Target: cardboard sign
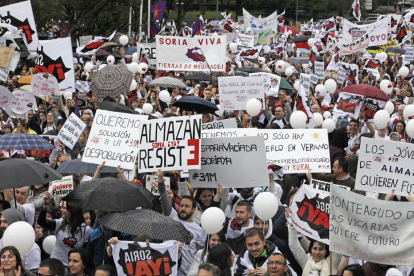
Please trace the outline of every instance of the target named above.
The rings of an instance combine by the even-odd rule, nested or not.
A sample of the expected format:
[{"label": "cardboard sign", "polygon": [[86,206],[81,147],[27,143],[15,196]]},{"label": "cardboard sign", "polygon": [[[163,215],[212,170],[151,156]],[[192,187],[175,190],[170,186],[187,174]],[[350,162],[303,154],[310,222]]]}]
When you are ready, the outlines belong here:
[{"label": "cardboard sign", "polygon": [[255,98],[259,99],[264,104],[264,77],[219,77],[218,82],[220,94],[220,108],[224,110],[246,110],[246,102],[250,99]]},{"label": "cardboard sign", "polygon": [[4,47],[0,47],[0,68],[3,68],[8,69],[9,67],[15,51],[13,48],[2,46]]},{"label": "cardboard sign", "polygon": [[315,69],[314,71],[316,76],[317,76],[319,80],[323,80],[325,79],[325,75],[324,62],[319,62],[315,61],[314,63]]},{"label": "cardboard sign", "polygon": [[203,139],[203,144],[201,147],[201,170],[190,170],[190,182],[193,187],[202,187],[217,188],[219,183],[226,187],[240,187],[269,186],[269,180],[267,170],[265,146],[264,141],[262,137],[257,136],[255,137],[218,138],[211,138]]},{"label": "cardboard sign", "polygon": [[238,137],[249,136],[263,136],[265,142],[266,156],[268,165],[273,164],[283,166],[284,174],[301,173],[305,173],[309,170],[312,172],[331,172],[328,136],[326,129],[287,129],[277,130],[255,129],[225,129],[223,130],[206,130],[202,132],[202,138]]},{"label": "cardboard sign", "polygon": [[[158,176],[156,175],[146,175],[146,186],[147,190],[151,191],[152,194],[156,196],[159,196],[158,185]],[[168,177],[164,177],[164,183],[166,187],[167,190],[170,190],[170,178]]]},{"label": "cardboard sign", "polygon": [[178,244],[174,243],[174,241],[167,241],[161,244],[126,241],[120,241],[115,244],[111,244],[113,252],[113,256],[118,275],[126,275],[139,276],[143,275],[150,276],[163,275],[176,276],[178,268]]},{"label": "cardboard sign", "polygon": [[227,36],[204,36],[188,37],[166,36],[156,36],[157,66],[157,70],[195,71],[206,71],[210,70],[214,72],[225,72],[226,62],[226,58]]},{"label": "cardboard sign", "polygon": [[52,197],[57,198],[64,197],[68,194],[74,189],[73,184],[73,177],[71,174],[70,176],[66,176],[59,180],[54,181],[50,182],[49,187],[49,191],[48,191]]},{"label": "cardboard sign", "polygon": [[367,197],[333,186],[331,187],[330,204],[330,250],[337,253],[371,262],[391,265],[412,266],[414,265],[412,246],[414,242],[414,237],[411,230],[414,226],[414,212],[412,207],[412,203],[379,200]]},{"label": "cardboard sign", "polygon": [[71,149],[73,149],[74,146],[82,133],[82,132],[86,126],[86,124],[79,118],[74,114],[76,113],[72,113],[66,121],[62,128],[61,129],[58,134],[58,137],[60,141]]},{"label": "cardboard sign", "polygon": [[38,73],[32,78],[31,83],[31,87],[35,95],[42,96],[54,95],[58,93],[59,89],[59,85],[57,80],[52,74],[46,73]]},{"label": "cardboard sign", "polygon": [[396,195],[407,196],[408,193],[414,193],[414,145],[407,143],[403,143],[376,139],[362,138],[361,142],[357,173],[355,181],[355,189],[360,190],[383,193],[387,194],[394,190]]},{"label": "cardboard sign", "polygon": [[280,86],[281,81],[281,77],[274,74],[259,72],[255,73],[250,73],[249,76],[252,77],[263,77],[264,81],[264,93],[268,96],[270,96],[277,97]]},{"label": "cardboard sign", "polygon": [[239,34],[239,32],[236,36],[236,42],[238,49],[249,49],[254,47],[255,45],[254,41],[254,37],[253,35]]},{"label": "cardboard sign", "polygon": [[140,173],[157,171],[161,169],[166,171],[188,169],[200,169],[201,131],[201,115],[190,116],[164,119],[150,120],[143,123],[139,133],[139,153],[138,166]]},{"label": "cardboard sign", "polygon": [[233,128],[237,128],[236,118],[229,118],[229,119],[221,120],[202,124],[202,130],[217,129],[224,129]]},{"label": "cardboard sign", "polygon": [[330,211],[329,194],[318,190],[316,190],[307,185],[302,185],[292,199],[290,220],[297,231],[308,237],[329,245],[329,215]]},{"label": "cardboard sign", "polygon": [[82,160],[84,162],[96,164],[100,164],[104,161],[106,162],[105,166],[116,167],[119,165],[125,169],[133,170],[137,156],[138,150],[138,145],[139,141],[137,135],[139,133],[142,123],[148,119],[147,116],[108,111],[100,109],[98,109],[95,115],[94,120],[84,153]]},{"label": "cardboard sign", "polygon": [[35,97],[31,92],[23,90],[17,90],[19,91],[14,91],[13,94],[15,96],[15,100],[12,100],[9,106],[11,110],[17,114],[22,114],[27,112],[30,110],[37,110],[37,105]]},{"label": "cardboard sign", "polygon": [[316,190],[321,191],[326,193],[330,193],[330,189],[332,185],[345,189],[349,191],[350,191],[350,187],[345,186],[341,185],[332,184],[332,183],[319,180],[313,179],[311,181],[310,187]]}]

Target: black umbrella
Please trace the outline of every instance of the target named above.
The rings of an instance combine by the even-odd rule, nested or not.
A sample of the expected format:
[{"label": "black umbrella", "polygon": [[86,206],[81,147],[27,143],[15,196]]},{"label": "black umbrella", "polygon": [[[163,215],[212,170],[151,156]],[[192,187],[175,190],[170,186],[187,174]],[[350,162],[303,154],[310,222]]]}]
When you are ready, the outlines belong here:
[{"label": "black umbrella", "polygon": [[[90,174],[95,173],[96,170],[98,166],[97,164],[88,163],[84,162],[79,158],[77,159],[76,159],[64,162],[57,170],[59,172],[63,174]],[[101,172],[104,173],[117,173],[117,169],[113,167],[109,167],[105,166],[102,170]]]},{"label": "black umbrella", "polygon": [[186,76],[186,80],[190,80],[207,81],[212,81],[212,76],[208,74],[202,73],[197,73],[193,74],[190,74]]},{"label": "black umbrella", "polygon": [[298,36],[294,37],[292,41],[293,43],[302,42],[308,42],[309,38],[309,36]]},{"label": "black umbrella", "polygon": [[168,240],[177,240],[182,242],[186,242],[192,239],[192,235],[183,225],[183,224],[168,217],[151,210],[143,209],[139,210],[132,210],[122,213],[113,213],[106,216],[100,221],[100,224],[113,230],[127,233],[139,236],[139,235],[144,234],[150,235],[153,239]]},{"label": "black umbrella", "polygon": [[105,178],[84,182],[73,190],[70,194],[63,198],[63,200],[70,202],[80,207],[85,210],[100,210],[124,212],[125,211],[134,209],[137,207],[150,207],[154,198],[155,198],[153,194],[140,184],[134,183],[116,178],[109,177]]},{"label": "black umbrella", "polygon": [[63,177],[61,174],[50,167],[40,162],[32,160],[24,159],[17,159],[13,158],[11,159],[7,159],[0,162],[0,189],[9,188],[17,188],[25,186],[35,185],[40,184],[45,184],[52,181],[59,180]]},{"label": "black umbrella", "polygon": [[138,112],[129,107],[124,105],[117,102],[105,101],[104,101],[99,104],[99,107],[104,110],[116,112],[126,113],[133,114],[139,114]]},{"label": "black umbrella", "polygon": [[215,114],[215,111],[219,110],[217,106],[213,103],[209,101],[199,97],[191,96],[187,96],[189,97],[183,97],[176,101],[173,105],[185,110],[192,111],[194,111],[198,113],[208,113]]},{"label": "black umbrella", "polygon": [[243,67],[237,70],[239,71],[251,73],[258,72],[260,71],[260,68],[252,66],[247,66]]}]

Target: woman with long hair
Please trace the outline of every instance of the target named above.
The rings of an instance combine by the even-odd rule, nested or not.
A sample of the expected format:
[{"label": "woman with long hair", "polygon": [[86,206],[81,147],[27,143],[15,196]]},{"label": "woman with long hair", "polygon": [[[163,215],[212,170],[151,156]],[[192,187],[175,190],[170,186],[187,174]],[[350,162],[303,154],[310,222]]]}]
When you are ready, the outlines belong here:
[{"label": "woman with long hair", "polygon": [[220,272],[220,276],[232,276],[232,269],[234,262],[235,255],[228,245],[229,244],[223,243],[212,248],[208,256],[207,262],[212,264],[220,268],[221,274]]},{"label": "woman with long hair", "polygon": [[86,249],[82,248],[74,248],[69,251],[68,255],[69,271],[69,275],[78,276],[90,276],[94,275],[95,266],[92,257],[88,251]]},{"label": "woman with long hair", "polygon": [[408,141],[408,136],[406,132],[406,124],[403,120],[399,120],[395,123],[394,127],[393,132],[397,132],[400,136],[401,142],[405,142]]},{"label": "woman with long hair", "polygon": [[5,246],[7,247],[3,247],[0,253],[1,262],[0,271],[0,276],[29,276],[34,275],[29,271],[25,270],[23,266],[20,254],[17,249],[13,246]]},{"label": "woman with long hair", "polygon": [[44,205],[39,215],[37,222],[38,224],[48,230],[55,232],[56,238],[56,244],[51,254],[51,258],[55,258],[61,261],[66,266],[68,266],[68,254],[71,249],[76,248],[82,248],[87,242],[92,229],[84,223],[83,210],[77,206],[67,202],[63,201],[60,203],[61,217],[60,219],[46,220],[46,209],[51,203],[50,194],[47,192],[44,197]]}]

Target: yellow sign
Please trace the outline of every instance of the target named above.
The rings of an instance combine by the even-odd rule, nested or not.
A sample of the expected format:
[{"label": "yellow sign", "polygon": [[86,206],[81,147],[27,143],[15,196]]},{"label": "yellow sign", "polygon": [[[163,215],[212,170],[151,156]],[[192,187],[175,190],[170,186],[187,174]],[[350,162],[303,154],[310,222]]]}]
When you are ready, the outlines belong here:
[{"label": "yellow sign", "polygon": [[398,47],[398,45],[396,41],[394,40],[390,41],[388,41],[388,43],[383,45],[375,46],[368,47],[367,50],[368,53],[378,53],[385,52],[385,50],[389,47]]}]

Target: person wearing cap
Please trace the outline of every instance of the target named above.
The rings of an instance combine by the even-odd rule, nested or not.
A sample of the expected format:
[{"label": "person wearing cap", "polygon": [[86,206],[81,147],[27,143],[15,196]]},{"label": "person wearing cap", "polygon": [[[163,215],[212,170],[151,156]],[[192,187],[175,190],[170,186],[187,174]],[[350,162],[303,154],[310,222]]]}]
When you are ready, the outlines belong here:
[{"label": "person wearing cap", "polygon": [[2,131],[4,134],[8,134],[12,133],[13,129],[13,126],[10,124],[9,123],[3,124],[3,121],[2,124]]}]

